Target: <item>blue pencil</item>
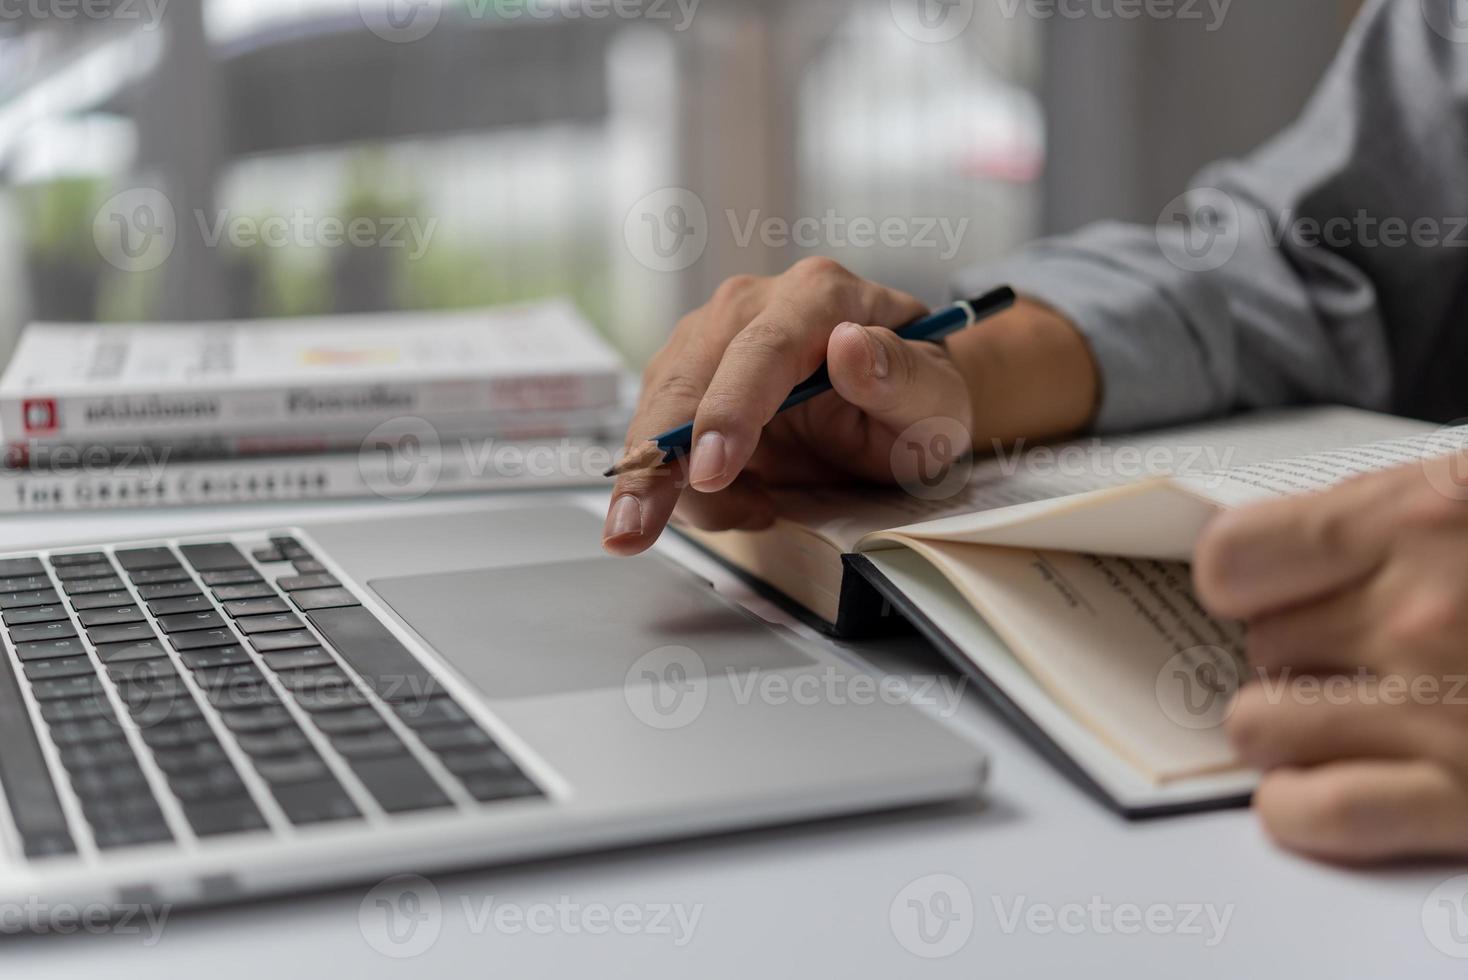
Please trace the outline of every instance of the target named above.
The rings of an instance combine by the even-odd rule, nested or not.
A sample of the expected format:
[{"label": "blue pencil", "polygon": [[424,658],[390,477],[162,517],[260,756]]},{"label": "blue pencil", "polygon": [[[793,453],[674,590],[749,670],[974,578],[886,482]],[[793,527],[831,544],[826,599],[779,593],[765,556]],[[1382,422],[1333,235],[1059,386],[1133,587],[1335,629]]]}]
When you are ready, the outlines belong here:
[{"label": "blue pencil", "polygon": [[[1010,308],[1016,300],[1016,295],[1010,287],[1002,287],[977,298],[959,302],[917,320],[898,330],[897,334],[907,340],[937,343],[952,334]],[[604,475],[609,477],[670,462],[691,453],[694,425],[690,422],[650,439],[647,450],[629,454]],[[778,412],[784,412],[832,389],[828,366],[823,364],[812,376],[795,388],[781,406]]]}]

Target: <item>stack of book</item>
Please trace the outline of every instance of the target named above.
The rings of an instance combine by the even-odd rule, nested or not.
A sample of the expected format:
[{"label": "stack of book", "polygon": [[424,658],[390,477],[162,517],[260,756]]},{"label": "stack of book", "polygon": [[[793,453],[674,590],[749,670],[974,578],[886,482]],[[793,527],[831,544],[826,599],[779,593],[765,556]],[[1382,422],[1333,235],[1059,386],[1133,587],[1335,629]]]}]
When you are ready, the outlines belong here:
[{"label": "stack of book", "polygon": [[432,473],[431,491],[486,489],[509,485],[575,485],[592,481],[620,440],[630,383],[619,358],[568,301],[555,301],[486,310],[176,325],[33,324],[27,328],[0,382],[0,428],[5,452],[0,511],[358,495],[389,488],[394,496],[413,495],[403,472]]}]

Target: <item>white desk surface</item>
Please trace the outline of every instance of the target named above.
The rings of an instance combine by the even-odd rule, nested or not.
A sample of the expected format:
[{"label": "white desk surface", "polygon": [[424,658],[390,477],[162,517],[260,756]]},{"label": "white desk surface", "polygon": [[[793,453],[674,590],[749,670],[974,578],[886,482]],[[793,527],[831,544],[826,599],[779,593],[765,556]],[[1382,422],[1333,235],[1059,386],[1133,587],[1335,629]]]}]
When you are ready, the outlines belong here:
[{"label": "white desk surface", "polygon": [[[1433,889],[1468,868],[1443,866],[1362,872],[1317,865],[1276,850],[1243,810],[1130,825],[1098,807],[1050,769],[974,696],[968,696],[954,723],[992,750],[994,765],[989,802],[874,816],[434,877],[442,908],[437,939],[415,959],[389,958],[368,942],[358,918],[367,887],[175,915],[166,922],[156,945],[145,946],[140,935],[11,936],[0,940],[5,975],[16,977],[147,977],[151,980],[383,976],[675,978],[755,977],[1246,977],[1462,977],[1468,965],[1443,951],[1468,955],[1468,911],[1460,911],[1452,934]],[[416,503],[308,504],[6,518],[0,530],[0,549],[287,524],[301,520],[475,505],[463,499]],[[932,875],[949,875],[961,884],[935,883],[972,907],[941,938],[957,950],[943,959],[915,955],[938,950],[910,934],[909,884]],[[595,935],[577,927],[589,909],[626,905],[652,916],[661,905],[700,915],[685,945],[663,930]],[[919,642],[856,647],[870,660],[898,673],[929,675],[938,668]],[[496,926],[484,903],[532,909],[561,906],[549,932]],[[1203,912],[1192,929],[1167,927],[1208,906],[1228,919],[1221,940]],[[1159,917],[1138,931],[1126,904]],[[922,898],[932,897],[935,878],[915,885]],[[738,585],[718,573],[719,588],[738,593]]]}]

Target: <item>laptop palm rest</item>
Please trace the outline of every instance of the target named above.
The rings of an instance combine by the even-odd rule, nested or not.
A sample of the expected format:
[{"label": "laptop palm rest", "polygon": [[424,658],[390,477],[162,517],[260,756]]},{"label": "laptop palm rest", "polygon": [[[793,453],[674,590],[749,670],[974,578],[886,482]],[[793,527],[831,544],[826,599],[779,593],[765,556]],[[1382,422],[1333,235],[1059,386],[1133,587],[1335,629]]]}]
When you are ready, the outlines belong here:
[{"label": "laptop palm rest", "polygon": [[632,559],[603,558],[375,579],[367,584],[444,658],[489,699],[509,699],[623,686],[640,657],[665,647],[681,647],[695,652],[710,679],[753,670],[778,670],[813,663],[786,638],[725,599],[689,573],[660,558],[649,556]]}]

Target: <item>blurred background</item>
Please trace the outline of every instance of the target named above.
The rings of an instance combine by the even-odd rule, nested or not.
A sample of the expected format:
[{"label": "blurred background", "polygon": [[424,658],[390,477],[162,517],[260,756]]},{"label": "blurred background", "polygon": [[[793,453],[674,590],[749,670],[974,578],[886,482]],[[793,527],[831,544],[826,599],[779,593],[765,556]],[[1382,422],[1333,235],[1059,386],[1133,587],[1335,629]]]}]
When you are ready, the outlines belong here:
[{"label": "blurred background", "polygon": [[188,320],[461,307],[568,294],[635,364],[657,347],[675,320],[732,273],[773,273],[804,254],[829,254],[864,274],[941,303],[956,269],[999,256],[1032,238],[1106,217],[1150,222],[1203,162],[1247,151],[1297,113],[1354,14],[1356,0],[1176,0],[1139,17],[1133,0],[0,0],[0,360],[28,320]]}]

